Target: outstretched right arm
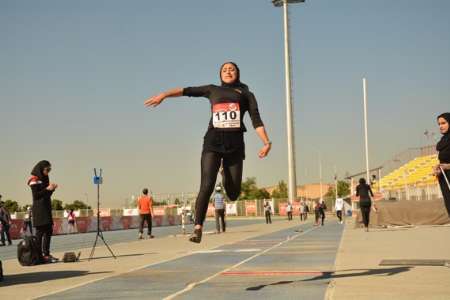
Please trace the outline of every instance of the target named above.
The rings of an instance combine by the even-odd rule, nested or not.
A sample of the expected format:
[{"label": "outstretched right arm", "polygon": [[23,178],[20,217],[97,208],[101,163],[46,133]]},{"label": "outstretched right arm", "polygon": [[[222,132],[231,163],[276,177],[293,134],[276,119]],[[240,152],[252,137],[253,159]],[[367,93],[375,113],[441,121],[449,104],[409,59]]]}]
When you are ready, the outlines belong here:
[{"label": "outstretched right arm", "polygon": [[144,102],[145,107],[155,107],[159,105],[165,98],[170,97],[178,97],[182,96],[195,97],[209,97],[211,93],[212,85],[206,85],[202,86],[182,88],[175,88],[151,97]]},{"label": "outstretched right arm", "polygon": [[172,97],[176,97],[183,96],[183,88],[175,88],[159,94],[151,97],[147,99],[143,104],[147,107],[155,107],[159,105],[165,98]]}]

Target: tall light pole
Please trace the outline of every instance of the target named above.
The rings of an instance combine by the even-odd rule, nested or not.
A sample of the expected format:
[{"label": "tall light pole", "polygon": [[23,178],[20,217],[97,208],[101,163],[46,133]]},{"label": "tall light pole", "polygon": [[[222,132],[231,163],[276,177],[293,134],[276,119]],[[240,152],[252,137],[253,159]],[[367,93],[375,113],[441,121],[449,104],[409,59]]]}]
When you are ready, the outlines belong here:
[{"label": "tall light pole", "polygon": [[338,197],[338,193],[337,189],[338,185],[337,182],[338,184],[337,175],[337,170],[335,165],[334,167],[334,172],[335,188],[335,195],[336,199]]},{"label": "tall light pole", "polygon": [[335,188],[335,200],[333,202],[333,210],[335,206],[335,201],[337,200],[338,196],[338,184],[337,173],[336,164],[334,167],[334,172]]},{"label": "tall light pole", "polygon": [[322,162],[320,152],[319,154],[319,169],[320,185],[320,200],[322,203],[323,199],[323,195],[322,178]]},{"label": "tall light pole", "polygon": [[366,78],[363,78],[363,82],[364,104],[364,120],[365,140],[365,148],[366,168],[366,179],[369,185],[370,183],[369,159],[368,148],[368,140],[367,111],[367,87]]},{"label": "tall light pole", "polygon": [[301,3],[306,0],[272,0],[273,5],[276,7],[283,7],[284,17],[284,36],[285,58],[285,77],[286,99],[286,111],[287,131],[288,153],[288,200],[291,204],[295,200],[297,195],[296,178],[295,148],[292,104],[291,93],[291,75],[290,66],[291,58],[290,53],[289,30],[288,4]]}]

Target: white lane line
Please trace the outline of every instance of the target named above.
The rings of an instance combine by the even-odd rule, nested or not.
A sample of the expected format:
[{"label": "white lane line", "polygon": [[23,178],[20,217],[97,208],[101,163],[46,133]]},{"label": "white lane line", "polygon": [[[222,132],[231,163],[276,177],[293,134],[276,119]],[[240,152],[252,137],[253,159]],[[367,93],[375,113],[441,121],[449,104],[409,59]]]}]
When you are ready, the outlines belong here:
[{"label": "white lane line", "polygon": [[253,252],[257,252],[262,250],[260,249],[253,248],[255,249],[250,248],[248,249],[237,249],[232,252],[236,252],[238,253]]},{"label": "white lane line", "polygon": [[195,251],[191,253],[193,254],[205,254],[220,253],[226,251],[224,250],[216,249],[218,250],[209,250]]},{"label": "white lane line", "polygon": [[276,248],[284,244],[297,238],[298,237],[318,228],[319,227],[313,227],[303,232],[293,236],[289,236],[284,240],[277,244],[258,253],[234,265],[230,267],[220,271],[200,281],[195,282],[191,283],[181,290],[162,299],[165,300],[171,300],[183,294],[192,290],[196,286],[207,282],[213,279],[223,273],[231,270],[240,266],[241,265],[246,263],[251,260]]},{"label": "white lane line", "polygon": [[[334,267],[331,272],[336,272],[338,265],[338,257],[342,248],[344,237],[345,232],[347,229],[346,223],[344,221],[338,248],[336,249],[336,253],[334,263]],[[336,280],[332,279],[327,286],[324,299],[334,299],[334,295],[336,287]]]},{"label": "white lane line", "polygon": [[207,250],[193,251],[192,254],[209,254],[220,253],[224,253],[228,252],[228,253],[232,252],[239,253],[252,252],[256,252],[261,251],[261,249],[251,248],[244,248],[242,249],[221,249]]}]

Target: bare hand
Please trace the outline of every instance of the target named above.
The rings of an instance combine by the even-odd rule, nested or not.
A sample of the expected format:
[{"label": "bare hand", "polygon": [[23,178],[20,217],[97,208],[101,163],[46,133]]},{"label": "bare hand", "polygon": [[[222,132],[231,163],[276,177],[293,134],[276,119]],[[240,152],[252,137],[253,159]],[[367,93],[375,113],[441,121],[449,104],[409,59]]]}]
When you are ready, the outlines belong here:
[{"label": "bare hand", "polygon": [[263,158],[267,156],[271,149],[271,144],[265,144],[261,149],[259,152],[258,156],[261,158]]},{"label": "bare hand", "polygon": [[159,105],[166,97],[164,93],[160,93],[160,94],[153,96],[148,99],[144,102],[144,105],[147,107],[155,107]]},{"label": "bare hand", "polygon": [[440,175],[441,171],[440,169],[440,165],[437,165],[433,167],[433,175],[437,176]]},{"label": "bare hand", "polygon": [[378,208],[374,205],[373,204],[373,209],[376,214],[378,212]]},{"label": "bare hand", "polygon": [[58,185],[54,183],[50,183],[48,187],[47,186],[47,190],[54,191],[58,186]]},{"label": "bare hand", "polygon": [[444,170],[450,170],[450,164],[442,164],[438,165]]}]

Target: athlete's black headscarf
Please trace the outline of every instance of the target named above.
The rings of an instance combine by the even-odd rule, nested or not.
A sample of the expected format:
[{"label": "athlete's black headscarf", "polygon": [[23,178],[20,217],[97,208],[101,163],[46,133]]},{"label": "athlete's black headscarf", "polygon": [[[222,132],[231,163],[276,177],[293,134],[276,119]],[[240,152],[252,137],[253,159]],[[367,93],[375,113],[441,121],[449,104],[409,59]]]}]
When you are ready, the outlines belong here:
[{"label": "athlete's black headscarf", "polygon": [[[240,70],[236,63],[232,62],[226,62],[222,64],[219,71],[219,77],[221,81],[221,86],[226,87],[235,88],[239,88],[247,90],[249,90],[249,88],[246,84],[241,82],[240,79]],[[232,83],[225,83],[222,79],[222,72],[221,74],[223,67],[227,64],[232,64],[235,68],[237,72],[237,76],[236,80]]]},{"label": "athlete's black headscarf", "polygon": [[[446,133],[444,133],[441,139],[437,144],[436,149],[439,153],[439,159],[441,163],[450,163],[450,128],[448,129]],[[446,120],[449,125],[450,123],[450,113],[447,112],[442,114],[437,117],[437,119],[442,118]]]},{"label": "athlete's black headscarf", "polygon": [[50,168],[51,166],[50,162],[46,160],[43,160],[38,163],[35,166],[32,170],[31,173],[31,175],[36,176],[40,179],[45,187],[47,187],[49,184],[49,176],[44,174],[43,172],[45,168]]}]

